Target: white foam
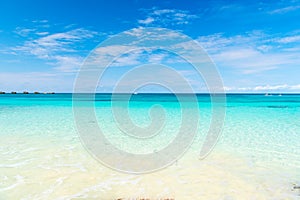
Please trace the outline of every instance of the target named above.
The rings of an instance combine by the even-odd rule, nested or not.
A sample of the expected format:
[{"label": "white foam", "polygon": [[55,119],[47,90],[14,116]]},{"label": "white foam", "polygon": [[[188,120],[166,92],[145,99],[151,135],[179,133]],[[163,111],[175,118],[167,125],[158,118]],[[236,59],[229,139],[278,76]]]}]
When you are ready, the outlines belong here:
[{"label": "white foam", "polygon": [[21,175],[16,175],[14,178],[16,179],[16,183],[13,184],[7,187],[1,188],[0,187],[0,192],[1,192],[13,189],[17,187],[19,185],[23,183],[24,183],[24,177],[20,176]]}]

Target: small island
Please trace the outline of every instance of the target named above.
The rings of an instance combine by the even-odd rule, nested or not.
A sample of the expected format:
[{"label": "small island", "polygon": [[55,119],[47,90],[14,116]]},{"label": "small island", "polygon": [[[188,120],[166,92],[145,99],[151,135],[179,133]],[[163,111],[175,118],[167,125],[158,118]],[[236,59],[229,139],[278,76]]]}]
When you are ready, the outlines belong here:
[{"label": "small island", "polygon": [[[55,92],[43,92],[43,93],[35,91],[35,92],[32,93],[35,94],[55,94]],[[17,94],[19,93],[15,91],[11,91],[10,94]],[[31,93],[27,91],[23,91],[22,94],[29,94]],[[0,91],[0,94],[6,94],[6,92],[2,91]]]}]

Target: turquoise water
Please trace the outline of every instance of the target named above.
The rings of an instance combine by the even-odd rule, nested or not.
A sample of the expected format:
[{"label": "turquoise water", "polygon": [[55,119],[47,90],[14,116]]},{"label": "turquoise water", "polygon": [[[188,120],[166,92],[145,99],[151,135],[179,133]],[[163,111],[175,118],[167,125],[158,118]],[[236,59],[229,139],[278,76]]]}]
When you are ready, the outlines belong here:
[{"label": "turquoise water", "polygon": [[[226,115],[222,134],[219,138],[218,142],[211,154],[203,160],[198,159],[199,152],[209,127],[211,116],[211,105],[209,95],[197,95],[199,106],[200,113],[200,120],[197,135],[189,151],[172,166],[155,173],[144,175],[134,175],[119,173],[100,164],[85,150],[76,131],[72,107],[72,94],[5,94],[0,96],[0,199],[58,199],[91,198],[109,199],[138,197],[173,197],[177,199],[201,198],[208,199],[298,199],[300,194],[293,186],[300,184],[300,95],[289,94],[266,96],[262,94],[227,94]],[[151,123],[148,113],[152,105],[159,104],[164,108],[166,113],[166,119],[163,132],[148,140],[142,140],[125,136],[115,123],[111,107],[110,94],[96,94],[95,109],[98,123],[104,134],[112,144],[122,150],[134,153],[149,153],[167,146],[175,137],[181,121],[180,105],[174,95],[162,94],[139,94],[133,96],[129,105],[129,113],[134,123],[144,128]],[[156,189],[154,184],[161,184]]]}]

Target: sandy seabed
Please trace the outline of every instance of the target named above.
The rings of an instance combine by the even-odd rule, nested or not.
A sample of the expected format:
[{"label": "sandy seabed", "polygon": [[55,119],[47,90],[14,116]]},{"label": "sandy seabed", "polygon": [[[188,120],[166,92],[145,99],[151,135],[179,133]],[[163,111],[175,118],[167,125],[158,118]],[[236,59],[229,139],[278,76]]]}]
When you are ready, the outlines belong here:
[{"label": "sandy seabed", "polygon": [[0,199],[6,200],[13,199],[99,199],[103,200],[124,199],[194,199],[224,199],[228,200],[239,199],[299,199],[300,191],[293,190],[293,184],[297,183],[297,177],[291,176],[297,172],[288,171],[284,172],[284,167],[274,167],[262,162],[254,162],[248,159],[216,150],[203,160],[198,160],[196,151],[191,150],[183,157],[171,166],[153,173],[138,175],[121,173],[108,168],[102,165],[86,152],[80,144],[76,142],[71,145],[66,145],[62,142],[49,140],[39,141],[31,138],[5,137],[7,141],[0,147],[2,160],[0,166]]}]

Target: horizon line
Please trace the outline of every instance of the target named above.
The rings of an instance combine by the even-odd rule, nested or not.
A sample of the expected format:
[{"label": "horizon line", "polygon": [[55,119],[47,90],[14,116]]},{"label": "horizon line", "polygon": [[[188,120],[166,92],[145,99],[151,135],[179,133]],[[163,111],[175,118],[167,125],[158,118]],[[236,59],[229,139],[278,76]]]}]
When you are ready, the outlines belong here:
[{"label": "horizon line", "polygon": [[220,93],[222,92],[217,93],[203,92],[187,93],[181,92],[177,93],[165,92],[149,92],[131,93],[123,93],[105,92],[86,93],[82,92],[83,93],[66,92],[30,92],[26,91],[22,92],[8,92],[0,91],[0,94],[33,94],[37,95],[39,94],[43,95],[48,94],[87,94],[130,94],[134,95],[145,94],[209,94],[207,95],[214,94],[224,94],[228,95],[233,94],[266,94],[271,95],[276,94],[280,95],[287,94],[296,94],[300,95],[300,92],[228,92]]}]

